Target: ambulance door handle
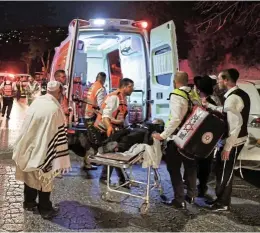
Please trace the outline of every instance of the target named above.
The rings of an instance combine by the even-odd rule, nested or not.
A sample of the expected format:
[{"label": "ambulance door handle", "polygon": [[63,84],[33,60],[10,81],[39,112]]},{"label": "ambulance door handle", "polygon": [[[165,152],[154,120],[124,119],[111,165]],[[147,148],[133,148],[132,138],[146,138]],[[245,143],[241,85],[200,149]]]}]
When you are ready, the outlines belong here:
[{"label": "ambulance door handle", "polygon": [[158,92],[157,94],[156,92],[156,99],[163,99],[163,93],[162,92]]},{"label": "ambulance door handle", "polygon": [[146,101],[148,105],[149,103],[152,104],[154,103],[154,100],[148,100]]}]

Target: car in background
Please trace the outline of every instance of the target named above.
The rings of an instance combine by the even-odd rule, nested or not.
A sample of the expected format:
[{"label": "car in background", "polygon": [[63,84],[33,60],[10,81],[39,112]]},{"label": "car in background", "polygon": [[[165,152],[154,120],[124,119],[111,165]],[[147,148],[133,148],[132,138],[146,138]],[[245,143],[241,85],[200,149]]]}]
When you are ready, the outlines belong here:
[{"label": "car in background", "polygon": [[238,82],[238,87],[247,92],[249,96],[251,101],[250,116],[249,115],[248,129],[249,137],[243,149],[239,155],[237,163],[235,169],[247,169],[251,170],[260,171],[260,80],[242,80]]}]

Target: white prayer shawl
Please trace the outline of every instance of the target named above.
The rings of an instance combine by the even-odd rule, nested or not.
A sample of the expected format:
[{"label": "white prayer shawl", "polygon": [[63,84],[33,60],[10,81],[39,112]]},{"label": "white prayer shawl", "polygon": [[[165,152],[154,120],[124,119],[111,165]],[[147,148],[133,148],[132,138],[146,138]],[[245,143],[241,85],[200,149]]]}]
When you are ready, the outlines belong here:
[{"label": "white prayer shawl", "polygon": [[21,133],[16,141],[13,153],[13,159],[18,167],[24,172],[38,171],[40,179],[43,183],[43,185],[48,185],[54,178],[56,176],[61,173],[67,172],[71,167],[68,148],[68,143],[64,121],[65,117],[60,104],[52,95],[48,94],[38,97],[29,107],[22,126]]}]

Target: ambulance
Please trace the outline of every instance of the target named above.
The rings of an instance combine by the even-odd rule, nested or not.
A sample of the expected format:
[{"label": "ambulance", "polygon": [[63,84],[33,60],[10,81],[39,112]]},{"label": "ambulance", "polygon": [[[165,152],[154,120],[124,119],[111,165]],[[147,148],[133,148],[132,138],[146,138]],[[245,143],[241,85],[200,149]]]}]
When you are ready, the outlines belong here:
[{"label": "ambulance", "polygon": [[[146,21],[137,21],[126,19],[93,19],[87,20],[75,19],[70,23],[68,37],[55,49],[55,53],[51,69],[51,76],[53,79],[55,71],[61,69],[65,70],[68,78],[67,88],[67,96],[69,100],[69,105],[73,110],[73,116],[70,121],[74,130],[79,130],[82,128],[78,120],[76,108],[73,102],[73,79],[80,77],[83,86],[87,87],[94,82],[96,77],[99,72],[104,72],[108,75],[105,86],[108,93],[117,88],[121,78],[131,78],[134,82],[135,90],[129,98],[129,119],[130,123],[134,121],[142,122],[154,117],[161,118],[166,121],[169,115],[169,102],[168,98],[170,93],[173,89],[173,77],[179,67],[175,26],[174,22],[170,21],[152,29]],[[68,130],[68,132],[74,133],[74,131]]]}]

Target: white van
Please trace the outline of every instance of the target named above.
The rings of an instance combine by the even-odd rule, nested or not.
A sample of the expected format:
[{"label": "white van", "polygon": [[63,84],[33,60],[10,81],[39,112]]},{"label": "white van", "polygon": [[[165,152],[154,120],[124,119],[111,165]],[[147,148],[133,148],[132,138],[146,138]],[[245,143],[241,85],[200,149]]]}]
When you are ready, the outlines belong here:
[{"label": "white van", "polygon": [[53,77],[54,72],[59,69],[64,69],[69,77],[68,84],[68,91],[69,105],[73,106],[72,100],[73,86],[73,78],[80,76],[82,83],[94,83],[97,73],[101,72],[105,72],[107,76],[106,88],[108,93],[118,87],[119,80],[126,77],[132,79],[135,84],[135,90],[129,99],[129,106],[136,105],[141,106],[141,112],[142,120],[146,120],[154,116],[167,120],[169,113],[169,102],[167,99],[173,88],[173,79],[174,75],[179,68],[175,27],[174,22],[170,21],[160,26],[153,29],[148,32],[149,25],[144,21],[137,21],[126,19],[92,19],[88,20],[73,20],[69,26],[69,35],[56,50],[51,71],[51,77]]},{"label": "white van", "polygon": [[256,170],[260,171],[260,80],[242,80],[238,82],[238,86],[246,92],[247,92],[249,96],[251,101],[250,114],[249,118],[248,127],[249,138],[238,158],[238,162],[236,168],[243,168],[252,170]]}]

